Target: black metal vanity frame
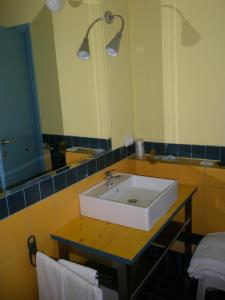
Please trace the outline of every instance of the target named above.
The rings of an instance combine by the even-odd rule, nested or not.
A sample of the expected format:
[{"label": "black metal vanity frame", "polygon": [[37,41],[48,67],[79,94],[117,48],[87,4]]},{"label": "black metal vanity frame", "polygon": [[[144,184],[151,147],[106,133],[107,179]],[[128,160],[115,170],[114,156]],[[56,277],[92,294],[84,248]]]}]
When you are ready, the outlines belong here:
[{"label": "black metal vanity frame", "polygon": [[[107,283],[107,275],[101,276],[101,267],[113,270],[116,280],[114,279],[115,287],[118,291],[119,295],[119,300],[124,300],[133,299],[140,289],[157,266],[175,241],[176,241],[181,233],[185,235],[185,254],[191,257],[192,251],[192,198],[197,189],[196,187],[185,201],[175,210],[173,214],[153,237],[146,244],[133,260],[127,260],[120,257],[110,256],[93,249],[68,241],[56,236],[53,233],[52,238],[58,241],[59,252],[59,256],[65,259],[69,259],[69,253],[74,252],[86,258],[90,262],[95,262],[88,265],[95,268],[99,271],[99,278],[100,284],[110,287]],[[159,257],[153,260],[145,255],[151,245],[159,247],[161,253]],[[185,219],[184,223],[176,222],[172,220],[182,207],[185,207]],[[110,281],[110,276],[108,276],[108,280]]]}]

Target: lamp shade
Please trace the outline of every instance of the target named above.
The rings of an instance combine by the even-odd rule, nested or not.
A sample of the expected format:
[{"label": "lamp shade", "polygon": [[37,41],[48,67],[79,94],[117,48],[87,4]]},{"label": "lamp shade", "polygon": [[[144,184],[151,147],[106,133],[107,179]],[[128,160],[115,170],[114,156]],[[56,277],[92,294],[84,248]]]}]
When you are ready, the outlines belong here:
[{"label": "lamp shade", "polygon": [[81,59],[84,60],[88,60],[90,57],[89,42],[88,38],[86,37],[85,37],[80,47],[77,52],[77,56]]},{"label": "lamp shade", "polygon": [[122,33],[119,31],[115,36],[109,43],[106,47],[105,49],[108,55],[113,56],[117,56],[119,52],[120,42],[121,41]]},{"label": "lamp shade", "polygon": [[65,0],[45,0],[46,4],[46,5],[50,11],[56,12],[62,9],[65,3]]},{"label": "lamp shade", "polygon": [[182,21],[182,31],[181,33],[182,45],[186,47],[195,45],[197,43],[201,40],[201,36],[197,31],[187,20],[183,18]]}]

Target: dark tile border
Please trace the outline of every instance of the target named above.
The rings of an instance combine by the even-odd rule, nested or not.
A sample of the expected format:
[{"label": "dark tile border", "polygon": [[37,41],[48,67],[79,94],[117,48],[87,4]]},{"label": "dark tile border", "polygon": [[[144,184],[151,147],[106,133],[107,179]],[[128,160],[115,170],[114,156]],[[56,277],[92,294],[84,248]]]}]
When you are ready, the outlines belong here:
[{"label": "dark tile border", "polygon": [[[38,179],[38,178],[28,184],[21,187],[15,188],[14,190],[8,191],[4,197],[0,198],[0,220],[1,220],[31,205],[36,203],[41,200],[50,196],[84,179],[125,158],[134,153],[134,145],[130,145],[132,146],[117,148],[119,149],[105,151],[102,155],[92,159],[78,166],[69,168],[63,168],[60,170],[52,177],[49,173],[46,177]],[[58,140],[60,140],[60,136],[54,137]],[[100,143],[106,143],[103,139]]]},{"label": "dark tile border", "polygon": [[183,144],[161,143],[149,141],[146,141],[144,144],[145,149],[145,153],[149,154],[151,150],[155,150],[157,156],[158,155],[173,155],[179,157],[191,158],[206,159],[224,161],[225,163],[225,147],[221,146],[201,145]]},{"label": "dark tile border", "polygon": [[110,150],[112,147],[111,139],[104,139],[85,137],[74,136],[56,135],[48,134],[44,134],[42,135],[43,143],[47,143],[49,146],[54,147],[58,144],[65,141],[66,147],[73,147],[71,146],[98,149]]}]

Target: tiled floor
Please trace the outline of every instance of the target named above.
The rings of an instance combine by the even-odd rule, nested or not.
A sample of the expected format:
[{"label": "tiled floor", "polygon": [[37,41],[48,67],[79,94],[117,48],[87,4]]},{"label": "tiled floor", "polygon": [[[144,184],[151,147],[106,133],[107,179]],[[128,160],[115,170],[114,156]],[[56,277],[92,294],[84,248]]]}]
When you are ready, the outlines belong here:
[{"label": "tiled floor", "polygon": [[[197,284],[197,280],[190,279],[186,271],[189,264],[189,259],[185,259],[184,255],[178,254],[171,251],[162,261],[147,281],[135,299],[136,300],[196,300]],[[213,291],[208,291],[205,300],[225,300],[225,293],[221,291],[211,290]]]}]

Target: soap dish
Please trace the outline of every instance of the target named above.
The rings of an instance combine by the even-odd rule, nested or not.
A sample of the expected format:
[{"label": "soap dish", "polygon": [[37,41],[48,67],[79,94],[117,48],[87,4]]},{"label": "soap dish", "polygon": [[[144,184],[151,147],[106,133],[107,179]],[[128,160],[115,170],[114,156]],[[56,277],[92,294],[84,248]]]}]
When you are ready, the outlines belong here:
[{"label": "soap dish", "polygon": [[213,161],[204,160],[200,162],[200,164],[201,166],[210,167],[215,165],[215,162]]}]

